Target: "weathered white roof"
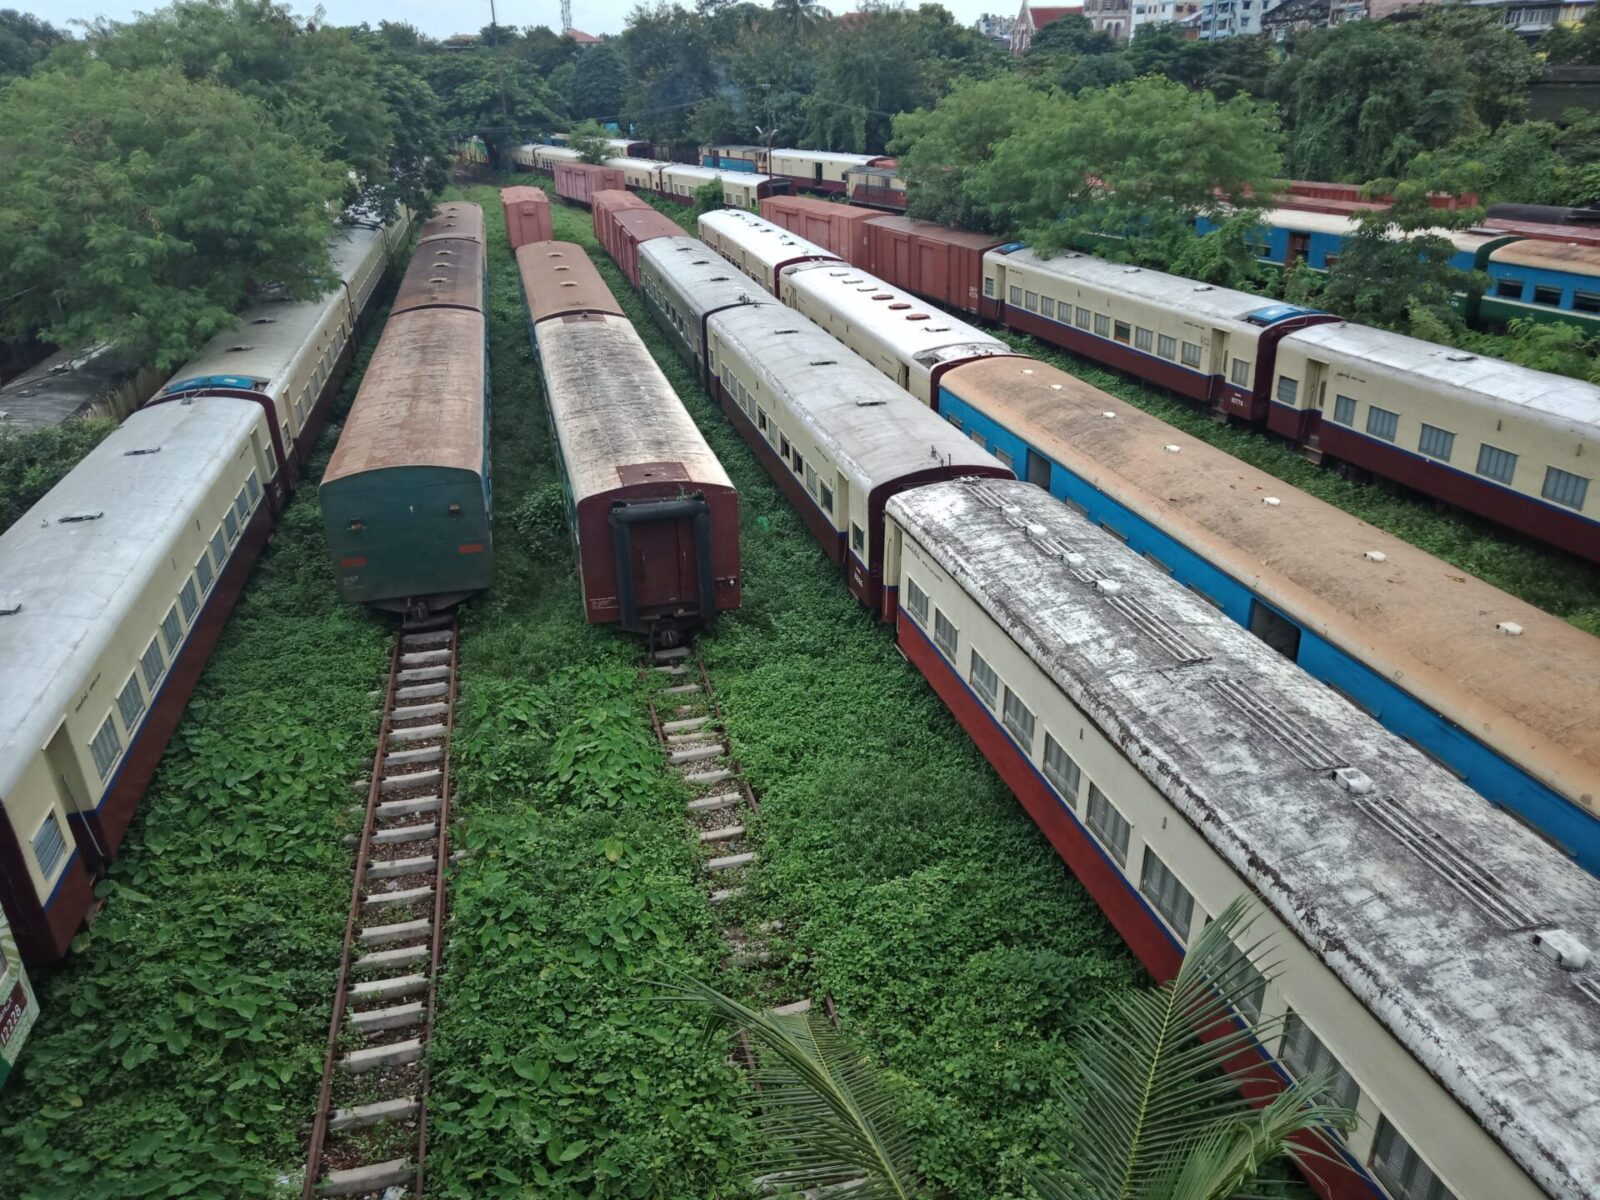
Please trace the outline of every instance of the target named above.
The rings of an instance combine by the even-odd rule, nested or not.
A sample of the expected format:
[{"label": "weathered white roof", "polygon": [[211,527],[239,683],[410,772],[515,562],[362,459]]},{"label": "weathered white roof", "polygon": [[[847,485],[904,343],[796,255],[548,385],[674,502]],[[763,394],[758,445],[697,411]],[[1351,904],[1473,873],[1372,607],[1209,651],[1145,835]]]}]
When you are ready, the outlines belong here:
[{"label": "weathered white roof", "polygon": [[1287,335],[1279,345],[1292,345],[1324,362],[1330,354],[1342,363],[1360,363],[1370,377],[1405,378],[1412,387],[1420,384],[1444,392],[1453,404],[1475,404],[1496,413],[1526,419],[1544,419],[1565,433],[1581,435],[1592,442],[1600,425],[1600,387],[1580,380],[1544,372],[1381,329],[1341,322],[1309,327]]},{"label": "weathered white roof", "polygon": [[753,213],[736,209],[721,209],[700,215],[698,228],[712,231],[735,242],[764,265],[769,273],[779,264],[793,260],[808,257],[838,261],[837,257],[825,248],[766,220]]},{"label": "weathered white roof", "polygon": [[784,286],[812,298],[893,352],[897,359],[929,368],[950,358],[1013,354],[1008,344],[924,301],[862,271],[837,262],[797,264],[783,269]]},{"label": "weathered white roof", "polygon": [[806,160],[825,163],[863,166],[874,162],[879,156],[840,152],[827,152],[797,149],[784,149],[774,148],[770,154],[775,158],[779,156],[801,158]]},{"label": "weathered white roof", "polygon": [[828,458],[865,492],[906,475],[943,464],[1005,470],[999,462],[800,313],[775,305],[735,307],[713,315],[708,323],[737,348],[740,360],[753,368],[764,395],[779,395],[806,425]]},{"label": "weathered white roof", "polygon": [[[1345,237],[1352,235],[1359,229],[1361,223],[1352,216],[1293,208],[1265,209],[1261,218],[1265,224],[1297,231],[1329,234]],[[1441,227],[1406,233],[1406,238],[1433,235],[1452,241],[1460,251],[1473,252],[1484,243],[1502,235],[1486,235]]]},{"label": "weathered white roof", "polygon": [[[181,530],[192,525],[195,499],[233,462],[234,454],[265,421],[259,404],[217,397],[198,404],[167,403],[132,414],[0,537],[0,610],[21,603],[19,611],[0,619],[0,803],[88,682],[99,658],[153,572],[163,569]],[[96,515],[95,519],[63,522],[63,518]],[[121,681],[108,681],[111,696]],[[160,447],[158,453],[128,453]]]},{"label": "weathered white roof", "polygon": [[[1561,1200],[1590,1199],[1600,1191],[1600,969],[1566,972],[1535,949],[1532,932],[1562,927],[1589,947],[1600,947],[1600,882],[1269,648],[1082,517],[1028,484],[939,483],[892,499],[889,510],[1094,722],[1413,1056],[1434,1075],[1541,1186]],[[1365,797],[1346,791],[1332,777],[1335,767],[1355,767],[1373,783]],[[1094,582],[1106,578],[1122,585],[1113,595]]]},{"label": "weathered white roof", "polygon": [[663,177],[702,183],[717,179],[742,185],[757,186],[770,180],[771,176],[761,173],[737,171],[681,164],[664,164]]},{"label": "weathered white roof", "polygon": [[1007,254],[991,249],[984,259],[997,258],[1004,267],[1034,270],[1069,281],[1142,299],[1211,322],[1243,322],[1249,313],[1274,306],[1276,302],[1266,297],[1197,282],[1193,279],[1114,262],[1071,251],[1046,260],[1031,249],[1024,248]]},{"label": "weathered white roof", "polygon": [[580,152],[566,147],[540,144],[532,147],[535,159],[568,160],[576,160],[581,157]]},{"label": "weathered white roof", "polygon": [[639,259],[658,266],[663,280],[687,306],[690,314],[699,320],[712,310],[738,304],[776,304],[776,298],[696,238],[682,236],[654,238],[639,245]]},{"label": "weathered white roof", "polygon": [[580,318],[559,318],[540,322],[534,329],[551,415],[556,428],[575,504],[623,485],[617,468],[645,464],[679,463],[691,483],[732,487],[727,475],[673,389],[629,321],[613,315],[590,314]]},{"label": "weathered white roof", "polygon": [[330,254],[335,272],[343,282],[348,283],[354,278],[377,246],[381,246],[384,240],[383,227],[367,224],[341,226],[337,229],[330,245]]},{"label": "weathered white roof", "polygon": [[138,374],[140,364],[115,347],[100,344],[76,352],[58,351],[0,388],[0,434],[9,429],[28,430],[58,425],[114,392],[118,385]]}]

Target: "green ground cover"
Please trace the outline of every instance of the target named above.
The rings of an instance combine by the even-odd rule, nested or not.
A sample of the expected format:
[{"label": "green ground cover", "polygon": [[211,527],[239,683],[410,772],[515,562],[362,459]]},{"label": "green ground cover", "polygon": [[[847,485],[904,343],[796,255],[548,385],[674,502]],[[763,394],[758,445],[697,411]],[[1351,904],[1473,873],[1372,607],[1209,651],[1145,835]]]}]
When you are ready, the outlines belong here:
[{"label": "green ground cover", "polygon": [[[699,1043],[699,1016],[657,1006],[654,981],[678,968],[754,997],[771,991],[760,977],[718,974],[723,945],[698,881],[678,785],[657,766],[629,640],[583,626],[539,391],[493,189],[463,189],[490,216],[498,586],[469,612],[462,645],[465,692],[458,733],[456,842],[473,853],[458,872],[433,1071],[437,1122],[430,1176],[446,1195],[745,1195],[739,1163],[751,1136],[737,1110],[744,1079]],[[789,995],[832,993],[846,1028],[861,1035],[906,1089],[931,1177],[960,1195],[1020,1196],[1016,1170],[1056,1112],[1047,1081],[1067,1031],[1106,997],[1141,977],[1119,940],[918,675],[896,656],[889,631],[870,621],[742,442],[694,382],[595,241],[588,213],[562,207],[554,212],[556,236],[586,246],[740,489],[745,605],[702,641],[738,756],[762,800],[758,828],[763,864],[732,914],[784,920],[791,958],[778,987]]]},{"label": "green ground cover", "polygon": [[[149,1196],[240,1198],[278,1194],[278,1178],[303,1162],[302,1133],[319,1082],[329,1000],[350,892],[351,852],[341,839],[358,827],[348,786],[371,753],[375,723],[367,693],[385,669],[387,637],[382,625],[334,595],[315,488],[304,482],[248,582],[102,891],[107,907],[64,965],[35,974],[42,1014],[0,1102],[0,1193],[18,1200],[89,1200]],[[337,403],[346,411],[376,337],[376,324]],[[332,431],[322,437],[307,476],[319,478],[335,440]]]}]

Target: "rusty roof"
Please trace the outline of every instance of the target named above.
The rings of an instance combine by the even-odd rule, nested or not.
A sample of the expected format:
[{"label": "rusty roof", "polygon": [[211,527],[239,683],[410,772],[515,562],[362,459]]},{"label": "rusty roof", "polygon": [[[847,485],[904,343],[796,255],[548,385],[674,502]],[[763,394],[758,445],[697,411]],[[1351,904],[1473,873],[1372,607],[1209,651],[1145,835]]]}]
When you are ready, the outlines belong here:
[{"label": "rusty roof", "polygon": [[875,227],[913,235],[917,237],[941,244],[982,251],[1003,244],[1003,240],[992,235],[899,216],[884,216],[880,214],[872,223]]},{"label": "rusty roof", "polygon": [[582,312],[598,312],[622,316],[623,311],[583,248],[573,243],[552,241],[528,244],[518,249],[516,257],[525,300],[532,322],[536,324],[551,317]]},{"label": "rusty roof", "polygon": [[1497,264],[1526,266],[1568,273],[1594,274],[1600,263],[1600,246],[1573,241],[1559,241],[1532,238],[1512,242],[1490,253],[1490,262]]},{"label": "rusty roof", "polygon": [[483,244],[485,240],[482,208],[475,204],[463,202],[449,202],[439,205],[435,213],[424,225],[419,236],[419,244],[438,238],[465,238]]},{"label": "rusty roof", "polygon": [[454,307],[482,311],[485,285],[484,252],[481,244],[467,239],[439,238],[420,245],[398,288],[391,312],[396,314],[414,309],[432,307]]},{"label": "rusty roof", "polygon": [[619,211],[615,218],[618,226],[628,231],[636,244],[659,237],[682,237],[685,231],[679,224],[652,207],[646,205],[643,209]]},{"label": "rusty roof", "polygon": [[483,470],[485,385],[484,320],[482,313],[461,309],[425,309],[391,315],[374,353],[321,484],[325,485],[362,472],[409,466],[456,468],[477,472]]}]

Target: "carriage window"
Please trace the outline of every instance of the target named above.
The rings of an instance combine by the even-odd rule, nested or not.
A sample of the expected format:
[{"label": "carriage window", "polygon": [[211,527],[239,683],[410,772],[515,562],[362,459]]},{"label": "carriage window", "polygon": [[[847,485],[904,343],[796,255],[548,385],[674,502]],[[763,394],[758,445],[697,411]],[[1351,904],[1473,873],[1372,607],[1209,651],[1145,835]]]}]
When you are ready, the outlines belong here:
[{"label": "carriage window", "polygon": [[793,454],[793,467],[794,473],[798,476],[804,475],[805,470],[805,464],[803,458],[796,449]]},{"label": "carriage window", "polygon": [[1094,332],[1096,336],[1103,337],[1109,337],[1111,324],[1109,315],[1104,314],[1094,314]]},{"label": "carriage window", "polygon": [[167,654],[176,656],[182,637],[183,624],[178,611],[178,607],[175,603],[161,623],[161,632],[166,644]]},{"label": "carriage window", "polygon": [[1182,344],[1181,362],[1186,366],[1196,368],[1200,366],[1202,359],[1201,346],[1185,341]]},{"label": "carriage window", "polygon": [[1013,456],[1006,451],[996,447],[993,451],[994,455],[1002,464],[1008,468],[1013,468]]},{"label": "carriage window", "polygon": [[[929,603],[928,596],[917,583],[908,576],[906,583],[906,608],[918,622],[925,625],[928,617]],[[853,534],[860,535],[859,527],[852,526]]]},{"label": "carriage window", "polygon": [[1081,771],[1076,762],[1060,746],[1048,731],[1045,737],[1043,768],[1045,776],[1070,805],[1075,805],[1077,794],[1081,779]]},{"label": "carriage window", "polygon": [[859,553],[864,552],[865,546],[865,539],[864,532],[859,525],[851,524],[852,545],[853,549]]},{"label": "carriage window", "polygon": [[1336,399],[1333,417],[1334,422],[1353,427],[1357,403],[1354,398],[1344,395],[1336,395]]},{"label": "carriage window", "polygon": [[1354,1108],[1361,1094],[1358,1085],[1336,1058],[1295,1012],[1289,1011],[1285,1017],[1279,1059],[1292,1075],[1300,1079],[1320,1075],[1328,1078],[1329,1086],[1322,1098],[1335,1104]]},{"label": "carriage window", "polygon": [[936,611],[934,615],[934,639],[937,646],[951,659],[955,658],[959,642],[959,630],[943,611]]},{"label": "carriage window", "polygon": [[1496,285],[1496,296],[1502,298],[1521,299],[1525,285],[1523,281],[1512,279],[1500,279]]},{"label": "carriage window", "polygon": [[969,439],[981,447],[986,447],[986,440],[982,432],[978,430],[968,430]]},{"label": "carriage window", "polygon": [[1038,293],[1031,291],[1025,292],[1024,307],[1029,311],[1037,311],[1039,298]]},{"label": "carriage window", "polygon": [[989,298],[994,298],[996,286],[995,280],[992,276],[984,278],[984,295]]},{"label": "carriage window", "polygon": [[1480,452],[1476,469],[1478,474],[1509,485],[1513,479],[1518,455],[1486,444],[1480,446]]},{"label": "carriage window", "polygon": [[1023,289],[1019,286],[1013,284],[1009,289],[1009,302],[1013,305],[1020,306],[1022,302]]},{"label": "carriage window", "polygon": [[1055,315],[1056,301],[1052,298],[1044,295],[1040,302],[1042,315],[1048,318],[1054,319]]},{"label": "carriage window", "polygon": [[1092,323],[1092,313],[1088,309],[1081,307],[1076,307],[1074,322],[1077,327],[1088,330]]},{"label": "carriage window", "polygon": [[120,738],[112,717],[108,714],[90,746],[92,756],[101,779],[107,779],[121,751]]},{"label": "carriage window", "polygon": [[252,507],[259,500],[261,491],[256,471],[252,471],[246,482],[246,487]]},{"label": "carriage window", "polygon": [[132,731],[145,708],[145,700],[137,675],[129,677],[124,687],[117,697],[117,704],[125,728]]},{"label": "carriage window", "polygon": [[1129,344],[1131,339],[1131,327],[1129,323],[1120,321],[1115,321],[1114,326],[1113,339],[1123,344]]},{"label": "carriage window", "polygon": [[243,487],[235,497],[234,507],[237,518],[242,522],[247,519],[250,508],[250,502]]},{"label": "carriage window", "polygon": [[1282,403],[1293,406],[1297,404],[1298,392],[1298,380],[1286,375],[1279,377],[1277,392],[1277,399]]},{"label": "carriage window", "polygon": [[1559,287],[1536,285],[1534,289],[1534,295],[1533,302],[1537,304],[1554,307],[1561,307],[1562,291]]},{"label": "carriage window", "polygon": [[1585,501],[1588,482],[1587,478],[1548,466],[1542,492],[1543,497],[1555,503],[1581,511]]},{"label": "carriage window", "polygon": [[768,419],[763,409],[757,407],[757,415],[758,427],[760,431],[765,432],[768,430]]},{"label": "carriage window", "polygon": [[1011,688],[1007,686],[1003,708],[1003,723],[1016,739],[1023,753],[1031,757],[1035,727],[1035,715],[1021,700]]},{"label": "carriage window", "polygon": [[58,868],[67,856],[66,840],[61,828],[58,815],[53,810],[48,812],[32,839],[32,850],[41,875],[47,882],[52,879]]},{"label": "carriage window", "polygon": [[195,570],[200,582],[200,591],[208,592],[215,578],[210,557],[207,553],[203,552],[196,564]]},{"label": "carriage window", "polygon": [[790,451],[790,443],[785,435],[780,434],[780,456],[787,462]]},{"label": "carriage window", "polygon": [[817,480],[814,469],[809,465],[804,466],[804,473],[805,485],[808,491],[815,493]]},{"label": "carriage window", "polygon": [[1419,452],[1444,462],[1449,462],[1453,448],[1454,433],[1423,422],[1419,439]]},{"label": "carriage window", "polygon": [[998,691],[998,679],[996,673],[977,652],[973,651],[969,678],[975,690],[992,709],[995,705]]},{"label": "carriage window", "polygon": [[1379,1122],[1371,1162],[1379,1181],[1398,1200],[1455,1200],[1454,1195],[1437,1177],[1384,1116]]},{"label": "carriage window", "polygon": [[1120,814],[1095,784],[1090,783],[1086,822],[1119,865],[1125,865],[1129,841],[1130,826],[1126,819]]},{"label": "carriage window", "polygon": [[1157,346],[1158,355],[1169,360],[1175,359],[1177,354],[1176,339],[1167,335],[1158,335]]},{"label": "carriage window", "polygon": [[1231,961],[1216,981],[1221,989],[1230,996],[1233,1006],[1248,1021],[1253,1024],[1259,1021],[1265,994],[1266,982],[1265,977],[1251,962],[1242,950],[1230,944],[1228,955]]},{"label": "carriage window", "polygon": [[1193,896],[1154,852],[1147,847],[1143,858],[1140,889],[1177,935],[1180,941],[1186,942],[1193,914]]},{"label": "carriage window", "polygon": [[1149,329],[1142,327],[1135,327],[1134,334],[1134,345],[1137,350],[1148,352],[1152,349],[1153,337],[1153,332]]},{"label": "carriage window", "polygon": [[1574,311],[1592,313],[1600,313],[1600,293],[1581,291],[1575,291],[1572,307]]},{"label": "carriage window", "polygon": [[1250,387],[1252,382],[1251,377],[1251,362],[1236,357],[1231,360],[1230,369],[1230,379],[1237,387]]},{"label": "carriage window", "polygon": [[146,687],[153,693],[164,669],[165,663],[159,638],[153,637],[140,659],[141,669]]},{"label": "carriage window", "polygon": [[236,541],[239,533],[239,524],[234,512],[231,508],[224,512],[224,524],[229,542]]},{"label": "carriage window", "polygon": [[186,620],[191,620],[198,608],[198,602],[193,577],[185,580],[184,584],[180,592],[179,598]]},{"label": "carriage window", "polygon": [[819,498],[822,508],[831,515],[834,508],[834,496],[832,490],[825,484],[821,484],[819,491]]},{"label": "carriage window", "polygon": [[1396,439],[1398,414],[1374,405],[1369,408],[1366,424],[1366,431],[1375,437],[1392,442]]},{"label": "carriage window", "polygon": [[227,560],[227,544],[224,539],[223,529],[219,526],[214,532],[210,540],[210,547],[219,572],[225,567]]}]

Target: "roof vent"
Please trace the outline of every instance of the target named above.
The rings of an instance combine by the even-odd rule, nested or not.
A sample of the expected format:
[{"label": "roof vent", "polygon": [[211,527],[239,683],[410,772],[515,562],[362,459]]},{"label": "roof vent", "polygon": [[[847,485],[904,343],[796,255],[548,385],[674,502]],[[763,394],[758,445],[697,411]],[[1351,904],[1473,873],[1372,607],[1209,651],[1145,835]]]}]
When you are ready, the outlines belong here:
[{"label": "roof vent", "polygon": [[837,360],[828,360],[811,360],[809,365],[813,366],[836,365]]},{"label": "roof vent", "polygon": [[1505,621],[1497,623],[1496,628],[1500,632],[1509,636],[1520,636],[1523,632],[1523,626],[1516,622]]},{"label": "roof vent", "polygon": [[859,400],[855,401],[855,405],[861,408],[883,406],[887,401],[880,399],[875,400]]},{"label": "roof vent", "polygon": [[894,299],[892,294],[877,293],[872,298],[876,301],[886,301]]},{"label": "roof vent", "polygon": [[154,454],[159,452],[161,447],[157,446],[155,447],[132,449],[124,452],[124,456],[130,457],[135,456],[141,456]]},{"label": "roof vent", "polygon": [[575,281],[560,281],[559,286],[563,288],[574,288],[578,286]]},{"label": "roof vent", "polygon": [[1174,454],[1180,453],[1182,448],[1179,444],[1166,444],[1164,448],[1166,452]]},{"label": "roof vent", "polygon": [[572,268],[566,265],[561,265],[554,268],[554,271],[558,273],[563,272],[570,271]]},{"label": "roof vent", "polygon": [[1475,361],[1477,355],[1467,354],[1451,354],[1446,356],[1448,361],[1453,362],[1466,362]]},{"label": "roof vent", "polygon": [[103,516],[103,511],[99,512],[76,514],[58,518],[58,523],[79,523],[97,520]]},{"label": "roof vent", "polygon": [[1095,581],[1095,586],[1102,592],[1113,596],[1122,590],[1122,583],[1116,579],[1108,578],[1102,578]]},{"label": "roof vent", "polygon": [[1023,368],[1021,372],[1025,375],[1031,375],[1035,373],[1033,368]]},{"label": "roof vent", "polygon": [[253,349],[253,345],[244,344],[238,345],[230,346],[228,352],[245,352]]},{"label": "roof vent", "polygon": [[18,600],[6,598],[0,598],[0,616],[5,616],[14,615],[23,609],[22,602]]},{"label": "roof vent", "polygon": [[908,315],[904,318],[909,321],[925,321],[929,319],[929,315],[925,313],[913,313]]},{"label": "roof vent", "polygon": [[450,264],[444,261],[437,261],[431,264],[433,269],[446,269]]},{"label": "roof vent", "polygon": [[1102,412],[1102,417],[1109,419],[1114,419],[1116,415],[1114,411],[1107,410]]},{"label": "roof vent", "polygon": [[1048,531],[1046,526],[1036,523],[1028,524],[1027,533],[1033,537],[1042,537],[1046,535]]},{"label": "roof vent", "polygon": [[889,306],[891,310],[897,311],[910,309],[911,305],[908,303],[901,302],[899,303],[893,303]]},{"label": "roof vent", "polygon": [[729,281],[730,277],[724,276],[716,276],[710,278],[710,281],[715,282],[722,282]]},{"label": "roof vent", "polygon": [[1195,286],[1192,290],[1195,292],[1208,292],[1214,289],[1212,285],[1204,284]]},{"label": "roof vent", "polygon": [[1140,273],[1141,268],[1134,266],[1122,268],[1122,273],[1129,274]]},{"label": "roof vent", "polygon": [[1058,383],[1052,383],[1049,387],[1053,390],[1063,390],[1063,385]]},{"label": "roof vent", "polygon": [[1341,788],[1355,795],[1366,795],[1372,791],[1373,785],[1371,778],[1362,771],[1353,767],[1341,767],[1334,770],[1333,775],[1335,780]]},{"label": "roof vent", "polygon": [[792,328],[774,330],[775,335],[790,335],[799,333],[798,329]]},{"label": "roof vent", "polygon": [[1076,567],[1081,567],[1086,562],[1086,558],[1082,553],[1076,552],[1070,552],[1065,555],[1065,561],[1070,565]]},{"label": "roof vent", "polygon": [[441,276],[429,277],[429,282],[435,284],[440,284],[448,281],[446,277]]},{"label": "roof vent", "polygon": [[442,257],[447,257],[453,255],[453,250],[448,248],[436,248],[435,253]]},{"label": "roof vent", "polygon": [[262,325],[275,323],[276,318],[270,317],[257,317],[248,322],[253,325]]},{"label": "roof vent", "polygon": [[1367,560],[1380,563],[1386,561],[1387,556],[1384,552],[1376,550],[1369,550],[1364,552],[1364,556]]},{"label": "roof vent", "polygon": [[1272,507],[1276,507],[1281,506],[1282,500],[1278,497],[1272,496],[1262,497],[1262,503],[1267,506]]},{"label": "roof vent", "polygon": [[1590,949],[1565,929],[1547,929],[1532,935],[1534,946],[1544,955],[1563,969],[1570,971],[1580,970],[1589,963],[1591,956]]},{"label": "roof vent", "polygon": [[692,261],[692,265],[708,265],[712,260],[697,259]]}]

